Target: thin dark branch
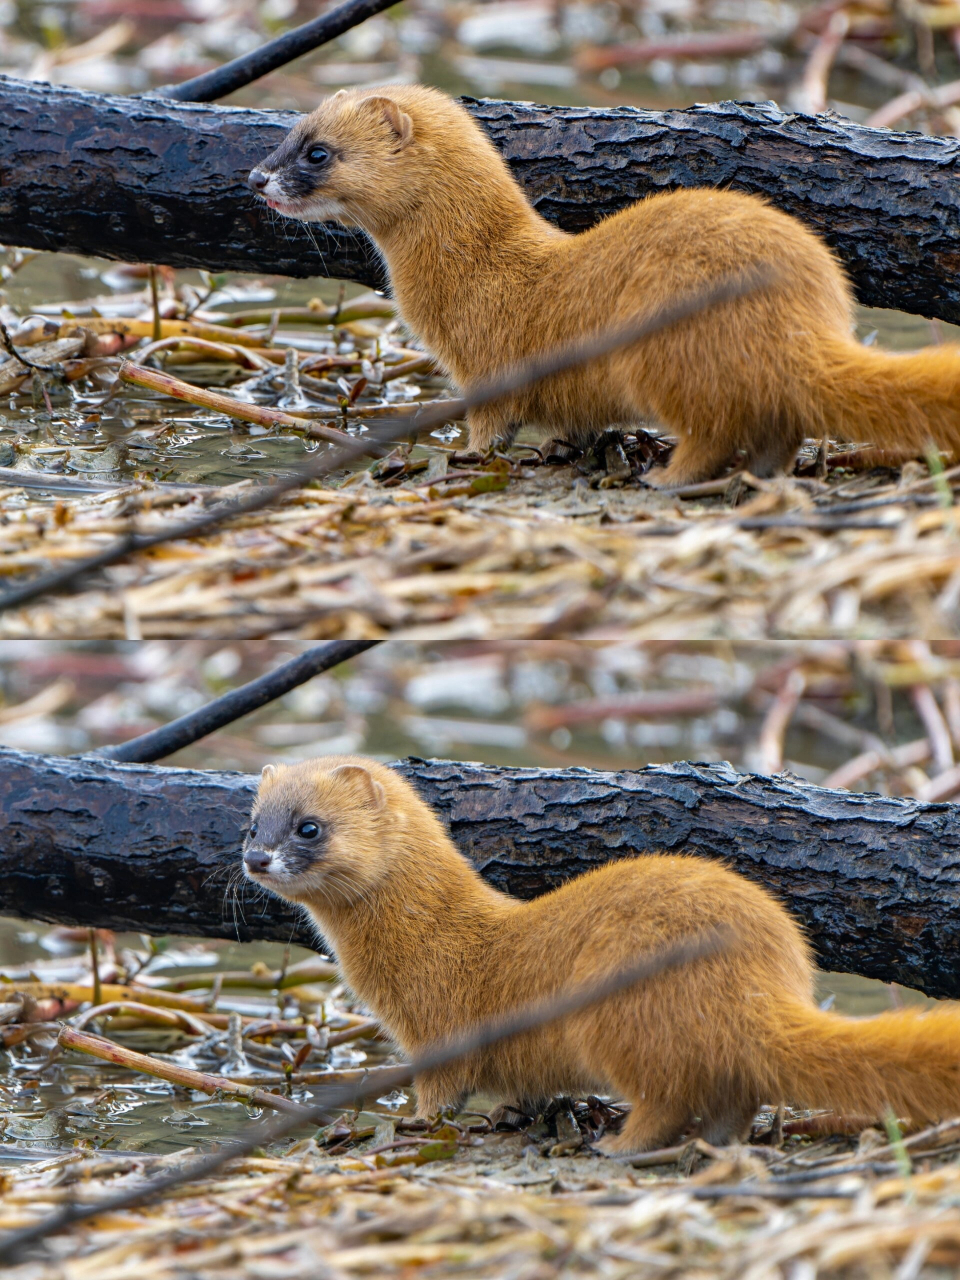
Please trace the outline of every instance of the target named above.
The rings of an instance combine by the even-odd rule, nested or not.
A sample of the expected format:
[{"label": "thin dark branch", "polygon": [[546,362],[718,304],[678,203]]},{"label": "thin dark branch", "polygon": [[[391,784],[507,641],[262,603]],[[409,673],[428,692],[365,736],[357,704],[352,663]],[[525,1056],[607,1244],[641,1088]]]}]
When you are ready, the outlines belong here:
[{"label": "thin dark branch", "polygon": [[757,267],[728,277],[657,309],[651,314],[587,339],[566,344],[546,355],[533,358],[503,373],[461,398],[441,402],[410,418],[383,419],[365,434],[312,457],[294,473],[233,502],[224,504],[154,535],[128,534],[96,555],[66,568],[33,579],[0,595],[0,611],[24,605],[35,598],[68,588],[90,571],[116,564],[135,551],[142,551],[167,542],[203,535],[226,520],[267,508],[288,492],[304,487],[310,481],[340,469],[384,445],[410,440],[443,423],[462,417],[470,410],[516,393],[545,378],[633,344],[693,316],[753,292],[771,283],[776,276],[772,267]]},{"label": "thin dark branch", "polygon": [[392,6],[398,0],[348,0],[343,4],[323,15],[289,31],[256,49],[204,74],[192,78],[178,85],[164,86],[154,92],[161,96],[181,101],[210,102],[227,95],[278,68],[332,40],[371,17]]},{"label": "thin dark branch", "polygon": [[4,322],[0,319],[0,343],[8,352],[14,358],[24,367],[34,371],[57,373],[63,372],[58,365],[42,365],[33,362],[23,355],[15,346],[11,336]]},{"label": "thin dark branch", "polygon": [[438,1068],[518,1034],[549,1023],[597,1003],[637,983],[708,956],[715,955],[729,945],[731,933],[713,930],[697,938],[689,938],[660,950],[603,979],[519,1009],[504,1018],[482,1024],[453,1039],[429,1047],[414,1063],[398,1065],[390,1076],[380,1073],[375,1084],[346,1085],[322,1091],[316,1103],[297,1116],[285,1115],[266,1123],[258,1122],[248,1127],[246,1135],[153,1180],[93,1203],[69,1205],[30,1227],[11,1232],[0,1242],[0,1264],[12,1264],[25,1247],[82,1220],[131,1208],[178,1186],[208,1176],[229,1161],[246,1156],[257,1148],[274,1142],[307,1123],[328,1124],[331,1109],[346,1106],[373,1093],[386,1092],[410,1083],[418,1075]]},{"label": "thin dark branch", "polygon": [[95,755],[122,762],[149,763],[166,757],[281,696],[315,676],[380,643],[375,640],[327,642],[310,649],[262,676],[226,693],[200,708],[156,729],[120,744],[108,746],[96,751]]}]

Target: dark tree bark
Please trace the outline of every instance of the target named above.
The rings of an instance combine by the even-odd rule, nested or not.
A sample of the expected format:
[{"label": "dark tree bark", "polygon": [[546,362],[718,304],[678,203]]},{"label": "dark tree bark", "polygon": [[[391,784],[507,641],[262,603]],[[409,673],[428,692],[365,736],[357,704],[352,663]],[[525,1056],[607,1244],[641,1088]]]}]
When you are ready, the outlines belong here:
[{"label": "dark tree bark", "polygon": [[[789,777],[740,776],[728,764],[672,764],[619,772],[494,768],[453,762],[408,760],[397,767],[446,821],[456,842],[494,886],[528,898],[611,859],[670,849],[720,859],[770,888],[806,926],[823,968],[897,981],[939,996],[960,996],[960,807],[826,790]],[[0,912],[49,921],[160,933],[311,941],[311,934],[288,907],[277,900],[231,903],[229,880],[239,871],[239,846],[257,780],[243,775],[38,756],[3,749],[0,753]]]},{"label": "dark tree bark", "polygon": [[[580,231],[637,198],[661,189],[695,185],[723,186],[762,194],[821,233],[845,263],[862,302],[960,322],[960,140],[867,129],[835,117],[787,115],[771,105],[723,103],[662,112],[624,108],[541,107],[523,103],[466,100],[467,107],[489,132],[542,214],[568,230]],[[286,220],[272,221],[243,184],[247,171],[274,147],[296,117],[290,113],[179,104],[157,98],[110,97],[0,77],[0,243],[218,270],[266,271],[296,276],[336,275],[381,287],[385,279],[368,240],[333,227],[308,231]]]}]

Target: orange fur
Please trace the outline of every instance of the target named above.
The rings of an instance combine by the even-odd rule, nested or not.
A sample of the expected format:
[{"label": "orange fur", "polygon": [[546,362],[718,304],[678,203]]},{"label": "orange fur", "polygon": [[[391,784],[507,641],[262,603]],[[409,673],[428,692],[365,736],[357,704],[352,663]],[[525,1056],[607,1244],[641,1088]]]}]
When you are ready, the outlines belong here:
[{"label": "orange fur", "polygon": [[[790,465],[803,438],[829,435],[922,453],[931,444],[960,452],[960,351],[955,346],[902,355],[863,347],[852,338],[852,295],[844,274],[830,250],[802,224],[753,196],[712,189],[678,190],[645,198],[577,236],[561,232],[535,212],[492,143],[462,107],[437,90],[414,86],[339,92],[298,123],[278,149],[251,176],[251,184],[281,213],[306,220],[335,220],[367,230],[382,251],[402,317],[464,390],[486,380],[498,369],[589,333],[600,332],[754,264],[773,264],[778,276],[767,289],[695,316],[629,349],[537,385],[524,393],[470,413],[470,446],[484,451],[525,423],[585,444],[608,426],[656,418],[680,440],[669,465],[646,476],[652,484],[677,485],[713,478],[742,451],[752,472],[765,476]],[[330,152],[328,162],[316,167],[303,157],[319,142]]]},{"label": "orange fur", "polygon": [[[253,879],[283,897],[304,905],[336,953],[345,979],[410,1056],[461,1029],[617,970],[672,942],[732,924],[735,938],[727,950],[641,984],[558,1024],[537,1029],[417,1080],[419,1113],[429,1115],[477,1090],[508,1100],[542,1100],[561,1092],[615,1091],[633,1104],[623,1135],[605,1141],[608,1150],[650,1149],[675,1140],[697,1119],[708,1141],[724,1142],[744,1135],[759,1105],[782,1101],[880,1117],[888,1107],[922,1123],[960,1112],[960,1013],[953,1006],[855,1019],[821,1011],[813,1000],[813,964],[800,928],[768,892],[716,862],[677,855],[648,856],[604,865],[531,902],[519,901],[493,890],[454,847],[434,813],[394,771],[362,757],[333,757],[265,770],[254,807],[255,835],[245,843],[245,866]],[[317,824],[319,836],[303,842],[295,832],[305,820]]]}]

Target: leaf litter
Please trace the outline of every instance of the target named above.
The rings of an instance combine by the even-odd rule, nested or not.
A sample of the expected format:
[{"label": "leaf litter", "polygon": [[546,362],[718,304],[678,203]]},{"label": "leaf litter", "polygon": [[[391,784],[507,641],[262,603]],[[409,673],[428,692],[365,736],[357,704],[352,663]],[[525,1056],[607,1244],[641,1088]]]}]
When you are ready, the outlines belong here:
[{"label": "leaf litter", "polygon": [[[592,638],[661,636],[751,638],[954,634],[960,615],[960,551],[954,506],[960,472],[933,456],[925,462],[834,442],[808,441],[792,476],[762,481],[741,470],[722,480],[663,494],[643,485],[644,470],[668,456],[672,443],[651,427],[606,433],[586,455],[562,441],[527,438],[487,458],[467,452],[465,424],[453,420],[423,438],[288,494],[267,511],[236,519],[202,537],[166,543],[89,577],[78,591],[0,613],[0,636],[112,638],[263,636],[278,631],[303,638],[395,636],[413,640],[531,638],[577,633]],[[277,307],[271,286],[207,277],[203,288],[167,271],[157,292],[129,288],[131,272],[107,273],[122,291],[20,313],[8,302],[0,313],[16,352],[0,368],[10,408],[0,432],[0,573],[10,584],[97,553],[125,533],[156,534],[273,476],[282,476],[340,432],[361,436],[385,414],[406,414],[452,394],[427,355],[408,344],[387,300],[372,293]],[[8,274],[27,265],[26,256],[10,253]]]}]

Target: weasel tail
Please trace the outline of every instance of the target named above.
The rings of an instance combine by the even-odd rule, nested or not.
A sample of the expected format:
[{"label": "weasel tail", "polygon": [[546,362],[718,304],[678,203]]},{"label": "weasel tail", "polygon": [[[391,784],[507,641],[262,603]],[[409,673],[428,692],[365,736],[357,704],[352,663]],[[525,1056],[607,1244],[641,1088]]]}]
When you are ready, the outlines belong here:
[{"label": "weasel tail", "polygon": [[860,439],[885,448],[916,451],[921,455],[933,447],[953,452],[955,462],[960,460],[960,345],[944,345],[907,353],[893,353],[848,341],[824,340],[820,352],[823,364],[822,413],[826,433],[846,440]]},{"label": "weasel tail", "polygon": [[769,1028],[765,1057],[774,1074],[771,1096],[852,1116],[882,1117],[887,1109],[916,1123],[933,1123],[960,1112],[960,1010],[956,1006],[923,1010],[909,1008],[866,1018],[848,1018],[788,999],[776,1009],[776,1025]]}]

